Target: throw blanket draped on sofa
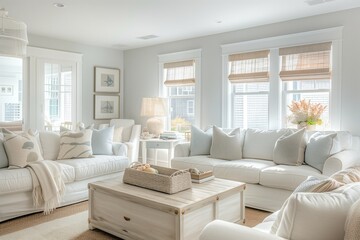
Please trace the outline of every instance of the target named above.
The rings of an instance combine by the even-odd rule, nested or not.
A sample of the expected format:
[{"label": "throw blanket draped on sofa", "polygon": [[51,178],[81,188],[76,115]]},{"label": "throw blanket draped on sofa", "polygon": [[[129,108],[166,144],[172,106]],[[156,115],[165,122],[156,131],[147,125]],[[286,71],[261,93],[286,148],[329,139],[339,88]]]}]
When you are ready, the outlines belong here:
[{"label": "throw blanket draped on sofa", "polygon": [[44,213],[48,214],[60,205],[61,199],[65,191],[65,185],[63,180],[61,176],[61,170],[59,164],[53,161],[49,160],[42,160],[44,161],[39,161],[28,164],[27,168],[28,168],[31,174],[33,183],[33,202],[35,207],[44,206]]}]

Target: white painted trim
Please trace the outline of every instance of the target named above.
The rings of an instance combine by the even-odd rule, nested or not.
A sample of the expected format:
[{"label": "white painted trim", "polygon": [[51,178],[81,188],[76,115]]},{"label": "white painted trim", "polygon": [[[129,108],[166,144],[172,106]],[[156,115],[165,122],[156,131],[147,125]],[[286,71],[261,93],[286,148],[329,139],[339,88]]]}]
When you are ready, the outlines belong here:
[{"label": "white painted trim", "polygon": [[[259,50],[270,49],[270,58],[275,58],[278,53],[276,53],[277,49],[281,47],[310,44],[314,43],[332,41],[333,54],[332,59],[333,63],[332,82],[330,98],[330,118],[331,128],[335,130],[341,130],[341,91],[342,35],[343,26],[339,27],[329,28],[325,29],[279,36],[235,43],[222,45],[223,74],[222,93],[222,125],[229,128],[231,127],[231,88],[228,79],[228,56],[235,53],[242,52],[258,51]],[[278,76],[279,66],[274,66],[270,65],[270,82],[269,105],[269,129],[279,128],[283,126],[282,112],[285,110],[281,108],[284,97],[281,95],[282,84]],[[277,91],[279,93],[275,95]]]},{"label": "white painted trim", "polygon": [[[195,49],[191,50],[159,55],[158,54],[159,64],[159,96],[163,97],[167,97],[166,88],[163,83],[164,82],[163,67],[164,63],[171,62],[181,61],[186,60],[191,60],[189,59],[195,60],[195,125],[202,127],[201,126],[201,117],[202,113],[201,108],[201,56],[202,49]],[[169,122],[166,124],[169,126]]]}]

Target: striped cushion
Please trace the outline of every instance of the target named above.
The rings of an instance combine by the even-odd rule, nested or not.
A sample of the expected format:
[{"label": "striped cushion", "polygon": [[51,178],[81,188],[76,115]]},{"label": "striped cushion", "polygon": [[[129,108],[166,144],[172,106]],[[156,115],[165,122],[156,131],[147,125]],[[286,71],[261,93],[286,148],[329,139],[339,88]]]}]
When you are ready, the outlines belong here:
[{"label": "striped cushion", "polygon": [[90,129],[85,129],[85,130],[77,132],[62,132],[60,136],[60,148],[58,156],[57,160],[58,159],[62,159],[81,158],[86,158],[93,157],[92,154],[91,140],[92,136],[92,130]]}]

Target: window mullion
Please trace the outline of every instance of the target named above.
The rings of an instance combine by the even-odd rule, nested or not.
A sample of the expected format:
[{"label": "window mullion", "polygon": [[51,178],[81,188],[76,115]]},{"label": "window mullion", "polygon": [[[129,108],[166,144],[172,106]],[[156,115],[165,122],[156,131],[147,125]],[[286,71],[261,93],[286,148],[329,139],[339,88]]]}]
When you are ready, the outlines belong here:
[{"label": "window mullion", "polygon": [[270,50],[270,66],[269,73],[270,71],[270,76],[269,83],[270,81],[269,92],[269,112],[268,110],[269,116],[269,129],[277,129],[281,127],[282,126],[281,115],[281,100],[282,102],[281,93],[281,81],[279,77],[280,63],[279,53],[279,49],[275,48]]}]

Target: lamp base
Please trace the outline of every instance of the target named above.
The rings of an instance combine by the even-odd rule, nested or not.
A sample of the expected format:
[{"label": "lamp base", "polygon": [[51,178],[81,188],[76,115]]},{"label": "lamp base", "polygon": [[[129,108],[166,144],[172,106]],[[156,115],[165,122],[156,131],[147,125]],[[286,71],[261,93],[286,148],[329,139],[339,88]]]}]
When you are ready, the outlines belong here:
[{"label": "lamp base", "polygon": [[147,129],[150,134],[154,134],[157,138],[162,132],[163,134],[164,128],[164,123],[162,119],[157,118],[153,117],[148,119],[146,125]]}]

